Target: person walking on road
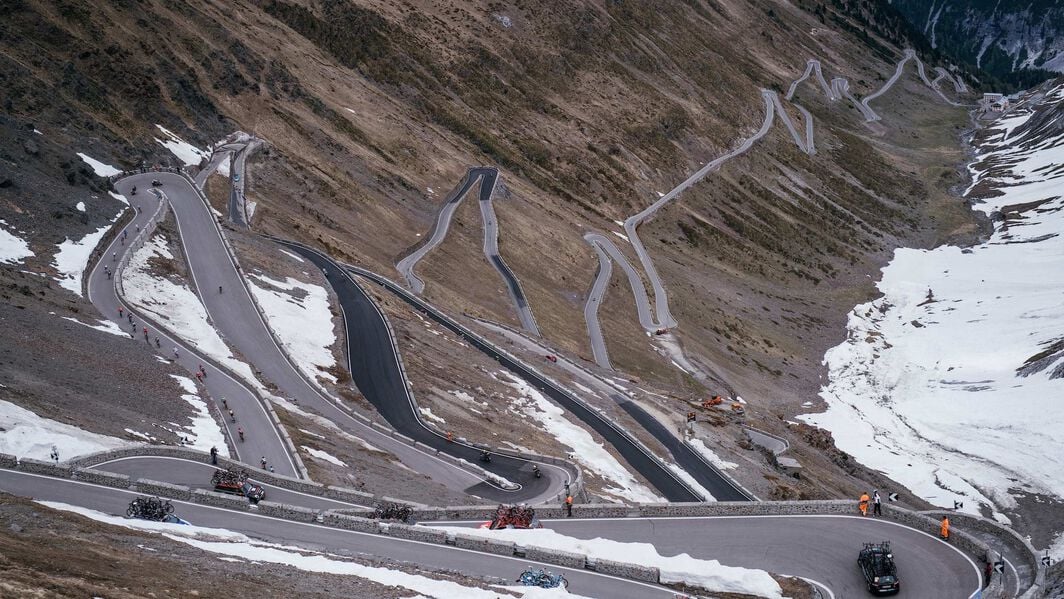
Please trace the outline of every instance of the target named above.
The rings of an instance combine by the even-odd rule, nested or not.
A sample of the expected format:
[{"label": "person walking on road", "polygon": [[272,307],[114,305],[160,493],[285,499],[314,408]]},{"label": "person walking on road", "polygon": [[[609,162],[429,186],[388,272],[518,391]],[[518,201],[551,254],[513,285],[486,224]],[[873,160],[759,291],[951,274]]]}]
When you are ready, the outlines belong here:
[{"label": "person walking on road", "polygon": [[567,513],[567,517],[572,517],[573,498],[572,495],[567,495],[565,501],[565,505]]},{"label": "person walking on road", "polygon": [[950,522],[947,516],[943,516],[940,526],[940,535],[943,541],[949,541]]},{"label": "person walking on road", "polygon": [[211,461],[213,465],[217,465],[217,458],[218,450],[216,446],[212,446],[210,450]]},{"label": "person walking on road", "polygon": [[173,349],[174,360],[175,359],[176,361],[179,357],[179,351],[177,347],[175,346]]},{"label": "person walking on road", "polygon": [[873,515],[877,517],[882,516],[881,507],[881,497],[877,490],[874,490],[872,495]]},{"label": "person walking on road", "polygon": [[234,410],[230,409],[229,408],[228,412],[231,422],[236,422]]},{"label": "person walking on road", "polygon": [[859,509],[862,515],[863,516],[867,516],[869,502],[870,500],[868,493],[864,492],[861,496],[859,500]]},{"label": "person walking on road", "polygon": [[267,469],[267,460],[265,456],[262,456],[260,460],[260,464],[262,469],[265,470]]},{"label": "person walking on road", "polygon": [[124,308],[121,306],[119,306],[118,309],[120,318],[123,318],[124,316]]}]

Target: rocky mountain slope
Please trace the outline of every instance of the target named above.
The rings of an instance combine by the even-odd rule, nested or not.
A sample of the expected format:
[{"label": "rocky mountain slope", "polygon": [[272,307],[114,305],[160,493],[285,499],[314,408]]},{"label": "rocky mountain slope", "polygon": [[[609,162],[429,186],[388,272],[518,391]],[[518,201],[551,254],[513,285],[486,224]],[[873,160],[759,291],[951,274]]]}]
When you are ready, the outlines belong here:
[{"label": "rocky mountain slope", "polygon": [[892,4],[926,35],[932,46],[961,62],[974,65],[1006,83],[1022,87],[1028,87],[1051,76],[1053,72],[1064,72],[1064,5],[1058,0],[1036,0],[1024,3],[1002,2],[995,0],[892,0]]},{"label": "rocky mountain slope", "polygon": [[[590,352],[583,306],[599,262],[582,236],[591,229],[620,240],[617,224],[756,131],[765,117],[761,89],[784,93],[812,57],[821,59],[827,77],[844,76],[860,98],[882,87],[901,58],[901,46],[925,46],[899,22],[881,23],[874,2],[788,4],[769,0],[703,0],[691,3],[566,1],[547,8],[535,2],[282,0],[109,3],[18,1],[0,8],[3,109],[24,135],[3,139],[12,157],[35,127],[116,166],[177,162],[157,141],[160,124],[203,148],[238,128],[267,139],[272,149],[255,166],[255,229],[295,238],[398,279],[394,266],[428,231],[443,197],[471,165],[492,164],[502,169],[497,201],[501,253],[521,282],[547,343],[577,360]],[[670,425],[678,424],[690,401],[721,392],[745,397],[751,422],[791,438],[810,475],[781,487],[782,496],[851,495],[871,477],[818,436],[785,424],[796,414],[816,407],[824,351],[845,337],[845,312],[874,292],[868,279],[897,246],[972,239],[978,227],[948,189],[960,182],[958,138],[968,117],[920,81],[911,64],[888,97],[877,101],[883,121],[868,125],[848,102],[830,102],[812,82],[799,86],[794,100],[812,114],[817,153],[802,152],[782,127],[773,127],[755,148],[691,189],[640,229],[673,303],[677,343],[700,372],[684,371],[640,327],[626,281],[617,274],[606,291],[600,316],[617,378],[640,381],[635,392]],[[471,209],[456,214],[453,236],[419,266],[428,299],[451,311],[519,327],[501,280],[479,252],[480,216]],[[32,234],[45,258],[68,230],[49,205],[32,201],[33,182],[12,162],[2,217],[39,224]],[[760,454],[749,452],[759,466],[749,475],[774,493],[779,479]],[[734,424],[718,430],[737,449],[743,435]],[[782,103],[796,123],[804,118],[796,104]],[[439,360],[465,361],[458,349]],[[24,388],[11,386],[14,397],[28,397]],[[43,319],[46,334],[63,335]]]}]

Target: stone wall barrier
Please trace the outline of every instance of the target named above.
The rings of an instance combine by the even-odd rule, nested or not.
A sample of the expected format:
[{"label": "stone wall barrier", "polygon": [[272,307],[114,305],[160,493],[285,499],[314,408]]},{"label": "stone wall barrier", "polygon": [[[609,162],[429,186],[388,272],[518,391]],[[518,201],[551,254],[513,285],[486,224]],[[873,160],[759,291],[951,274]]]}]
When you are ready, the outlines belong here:
[{"label": "stone wall barrier", "polygon": [[459,548],[500,555],[511,556],[514,554],[515,543],[511,542],[491,539],[486,539],[470,535],[460,533],[454,534],[454,545]]},{"label": "stone wall barrier", "polygon": [[496,511],[497,505],[483,505],[479,506],[451,506],[442,508],[442,520],[490,520]]},{"label": "stone wall barrier", "polygon": [[360,532],[371,533],[375,533],[379,532],[379,525],[378,521],[366,518],[328,511],[323,514],[323,524],[332,527]]},{"label": "stone wall barrier", "polygon": [[388,536],[442,545],[446,544],[448,535],[447,531],[434,529],[421,526],[413,526],[393,523],[381,527],[382,532]]},{"label": "stone wall barrier", "polygon": [[312,522],[316,520],[320,510],[267,501],[260,501],[257,505],[257,509],[260,514],[266,516],[302,522]]},{"label": "stone wall barrier", "polygon": [[659,580],[659,572],[658,568],[650,567],[634,564],[601,559],[595,560],[595,572],[657,584]]},{"label": "stone wall barrier", "polygon": [[130,479],[128,475],[116,474],[97,470],[81,468],[74,469],[74,477],[76,480],[122,489],[127,489],[130,485]]},{"label": "stone wall barrier", "polygon": [[21,471],[63,478],[71,478],[73,470],[71,466],[64,464],[56,464],[52,462],[36,460],[27,458],[23,458],[18,461],[17,469]]},{"label": "stone wall barrier", "polygon": [[210,491],[202,489],[198,489],[191,492],[190,496],[190,500],[195,503],[216,507],[243,511],[247,511],[249,507],[248,499],[238,496]]},{"label": "stone wall barrier", "polygon": [[953,526],[962,530],[974,530],[992,535],[1001,543],[1009,547],[1023,557],[1025,566],[1031,574],[1034,584],[1041,585],[1044,581],[1044,570],[1041,566],[1039,554],[1029,542],[1019,535],[1016,531],[993,520],[970,514],[940,510],[918,512],[940,522],[943,516],[948,516]]},{"label": "stone wall barrier", "polygon": [[0,453],[0,468],[11,469],[15,469],[18,464],[18,459],[15,455]]},{"label": "stone wall barrier", "polygon": [[577,569],[584,569],[586,564],[587,558],[583,554],[543,548],[535,546],[527,546],[525,549],[525,558],[534,561],[549,563],[565,567]]},{"label": "stone wall barrier", "polygon": [[138,493],[176,500],[190,500],[190,491],[189,487],[146,479],[138,479],[135,483],[135,489]]},{"label": "stone wall barrier", "polygon": [[[627,517],[636,510],[630,507],[620,504],[581,504],[573,506],[573,517],[588,518],[622,518]],[[539,519],[564,517],[564,508],[540,508],[536,510],[536,514]]]},{"label": "stone wall barrier", "polygon": [[372,506],[377,500],[375,496],[371,494],[347,488],[332,486],[325,486],[321,492],[324,497],[344,501],[358,505]]}]

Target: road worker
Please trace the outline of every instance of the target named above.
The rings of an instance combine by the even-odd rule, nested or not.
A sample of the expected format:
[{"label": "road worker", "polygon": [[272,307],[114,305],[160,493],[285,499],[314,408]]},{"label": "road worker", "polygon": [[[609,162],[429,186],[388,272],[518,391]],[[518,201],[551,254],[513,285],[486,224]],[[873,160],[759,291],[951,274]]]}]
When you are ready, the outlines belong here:
[{"label": "road worker", "polygon": [[567,511],[567,517],[572,517],[573,497],[571,494],[566,496],[565,502],[565,506]]},{"label": "road worker", "polygon": [[943,540],[948,541],[949,539],[950,522],[947,515],[942,518],[940,529],[940,535]]},{"label": "road worker", "polygon": [[870,498],[867,492],[864,492],[861,496],[859,500],[859,508],[862,516],[866,516],[867,514]]}]

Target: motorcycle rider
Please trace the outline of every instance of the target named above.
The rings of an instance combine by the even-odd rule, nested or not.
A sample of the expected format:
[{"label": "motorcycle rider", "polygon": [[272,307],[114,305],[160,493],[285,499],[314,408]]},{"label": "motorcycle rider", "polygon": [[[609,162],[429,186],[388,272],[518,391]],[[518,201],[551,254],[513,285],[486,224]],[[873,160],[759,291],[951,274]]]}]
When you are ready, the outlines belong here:
[{"label": "motorcycle rider", "polygon": [[540,478],[541,476],[541,472],[537,464],[533,464],[532,468],[535,478]]},{"label": "motorcycle rider", "polygon": [[491,461],[491,456],[489,452],[485,450],[486,451],[482,451],[480,458],[480,461],[487,463]]}]

